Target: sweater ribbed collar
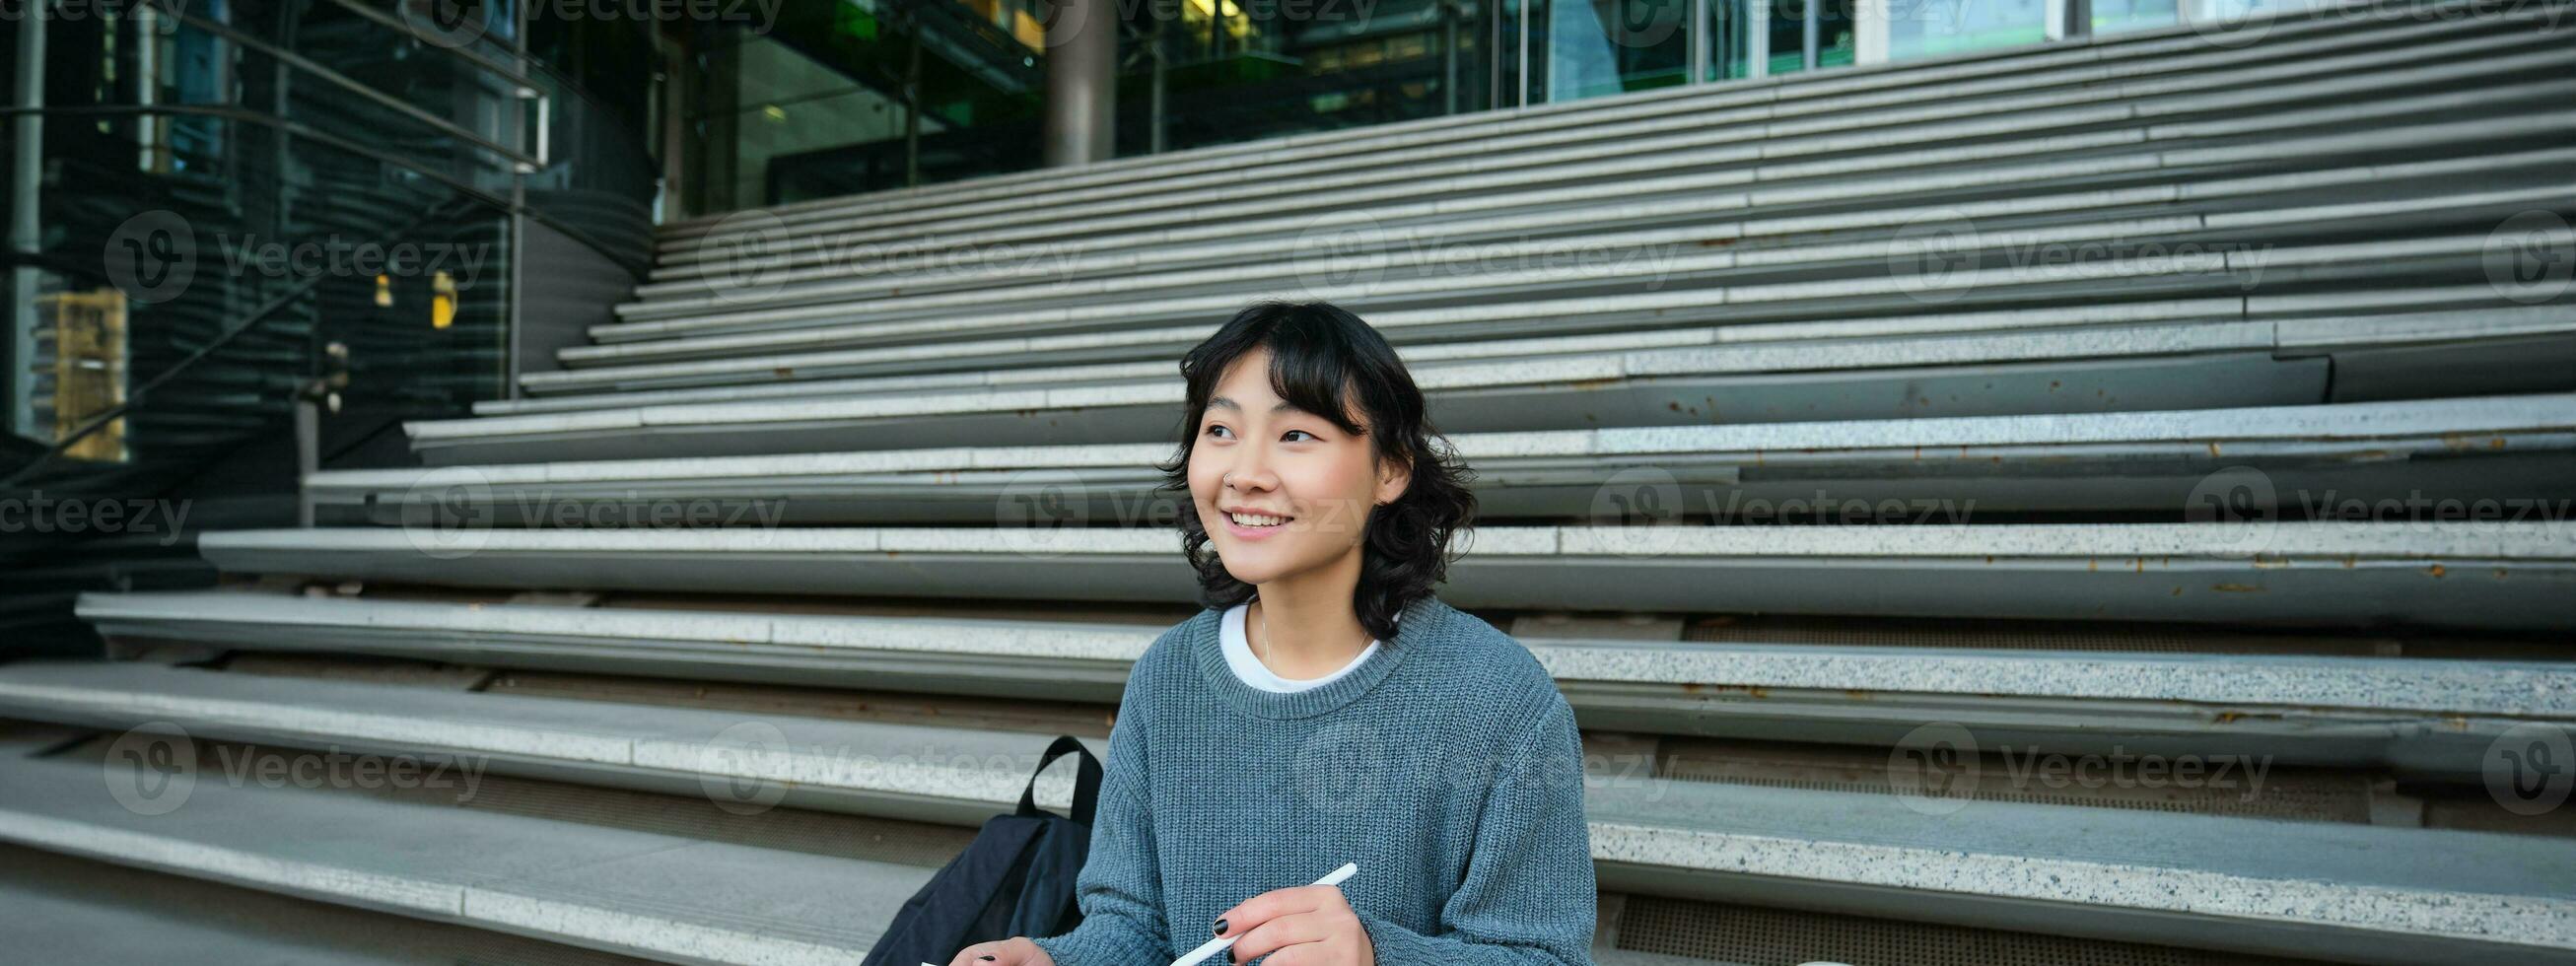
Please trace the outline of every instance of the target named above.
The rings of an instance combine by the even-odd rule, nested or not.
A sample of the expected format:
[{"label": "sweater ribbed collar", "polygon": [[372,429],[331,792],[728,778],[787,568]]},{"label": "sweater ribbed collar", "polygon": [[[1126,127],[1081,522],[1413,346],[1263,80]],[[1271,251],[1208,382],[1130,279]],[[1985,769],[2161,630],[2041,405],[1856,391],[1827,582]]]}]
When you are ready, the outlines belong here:
[{"label": "sweater ribbed collar", "polygon": [[1428,593],[1405,607],[1393,640],[1384,641],[1376,653],[1341,678],[1316,688],[1286,693],[1266,691],[1246,683],[1233,673],[1223,654],[1220,633],[1223,610],[1208,607],[1193,618],[1189,633],[1190,653],[1206,687],[1231,706],[1249,715],[1273,719],[1297,719],[1328,713],[1346,705],[1373,690],[1409,654],[1441,637],[1457,612]]}]

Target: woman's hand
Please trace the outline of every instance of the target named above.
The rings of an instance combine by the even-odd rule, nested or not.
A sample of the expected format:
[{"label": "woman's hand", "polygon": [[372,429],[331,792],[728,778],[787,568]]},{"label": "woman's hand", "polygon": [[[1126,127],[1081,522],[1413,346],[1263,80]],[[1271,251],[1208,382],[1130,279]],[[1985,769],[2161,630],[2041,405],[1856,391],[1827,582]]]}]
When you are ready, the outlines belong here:
[{"label": "woman's hand", "polygon": [[1003,940],[980,943],[966,947],[953,957],[947,966],[1055,966],[1052,959],[1028,937],[1022,936]]},{"label": "woman's hand", "polygon": [[1373,944],[1357,915],[1337,885],[1309,885],[1278,889],[1258,895],[1219,916],[1226,926],[1225,936],[1242,936],[1228,951],[1233,964],[1241,964],[1269,954],[1264,966],[1375,966]]}]

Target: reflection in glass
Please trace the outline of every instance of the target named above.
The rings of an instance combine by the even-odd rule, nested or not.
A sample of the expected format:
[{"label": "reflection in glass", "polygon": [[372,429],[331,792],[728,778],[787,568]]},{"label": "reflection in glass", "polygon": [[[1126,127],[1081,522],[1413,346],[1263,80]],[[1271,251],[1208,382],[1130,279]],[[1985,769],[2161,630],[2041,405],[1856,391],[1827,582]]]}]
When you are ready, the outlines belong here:
[{"label": "reflection in glass", "polygon": [[2044,0],[1896,0],[1890,7],[1889,56],[1894,60],[2043,42],[2047,34],[2047,8]]}]

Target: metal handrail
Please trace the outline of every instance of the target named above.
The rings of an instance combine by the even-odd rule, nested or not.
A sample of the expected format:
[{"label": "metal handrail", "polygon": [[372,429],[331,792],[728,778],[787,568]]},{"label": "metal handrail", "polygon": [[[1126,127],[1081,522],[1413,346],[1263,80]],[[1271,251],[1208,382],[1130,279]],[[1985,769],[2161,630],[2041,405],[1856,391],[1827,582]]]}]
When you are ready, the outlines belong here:
[{"label": "metal handrail", "polygon": [[[532,173],[548,164],[542,153],[531,155],[492,140],[391,95],[361,83],[309,59],[231,27],[176,9],[178,0],[144,0],[153,9],[193,27],[303,71],[350,92],[504,158],[521,167],[521,173]],[[518,71],[502,71],[502,76],[511,82],[523,99],[537,100],[542,113],[547,95],[528,86]],[[419,37],[405,28],[408,35]]]},{"label": "metal handrail", "polygon": [[[77,430],[53,443],[42,453],[0,481],[0,489],[15,488],[74,444],[129,414],[150,392],[190,369],[278,311],[294,303],[328,278],[318,273],[296,283],[243,316],[215,338],[129,392],[123,402],[83,423]],[[412,234],[444,215],[452,200],[435,204],[399,229],[375,240],[385,246],[399,245]]]}]

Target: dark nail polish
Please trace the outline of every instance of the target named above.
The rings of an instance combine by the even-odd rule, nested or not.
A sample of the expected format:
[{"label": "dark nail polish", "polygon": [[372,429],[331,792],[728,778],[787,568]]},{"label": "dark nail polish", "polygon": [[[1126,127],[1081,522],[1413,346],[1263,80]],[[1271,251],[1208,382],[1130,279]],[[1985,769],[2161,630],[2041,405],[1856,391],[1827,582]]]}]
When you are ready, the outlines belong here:
[{"label": "dark nail polish", "polygon": [[1221,918],[1215,922],[1213,930],[1216,935],[1223,935],[1226,931],[1228,927],[1228,923],[1226,919]]}]

